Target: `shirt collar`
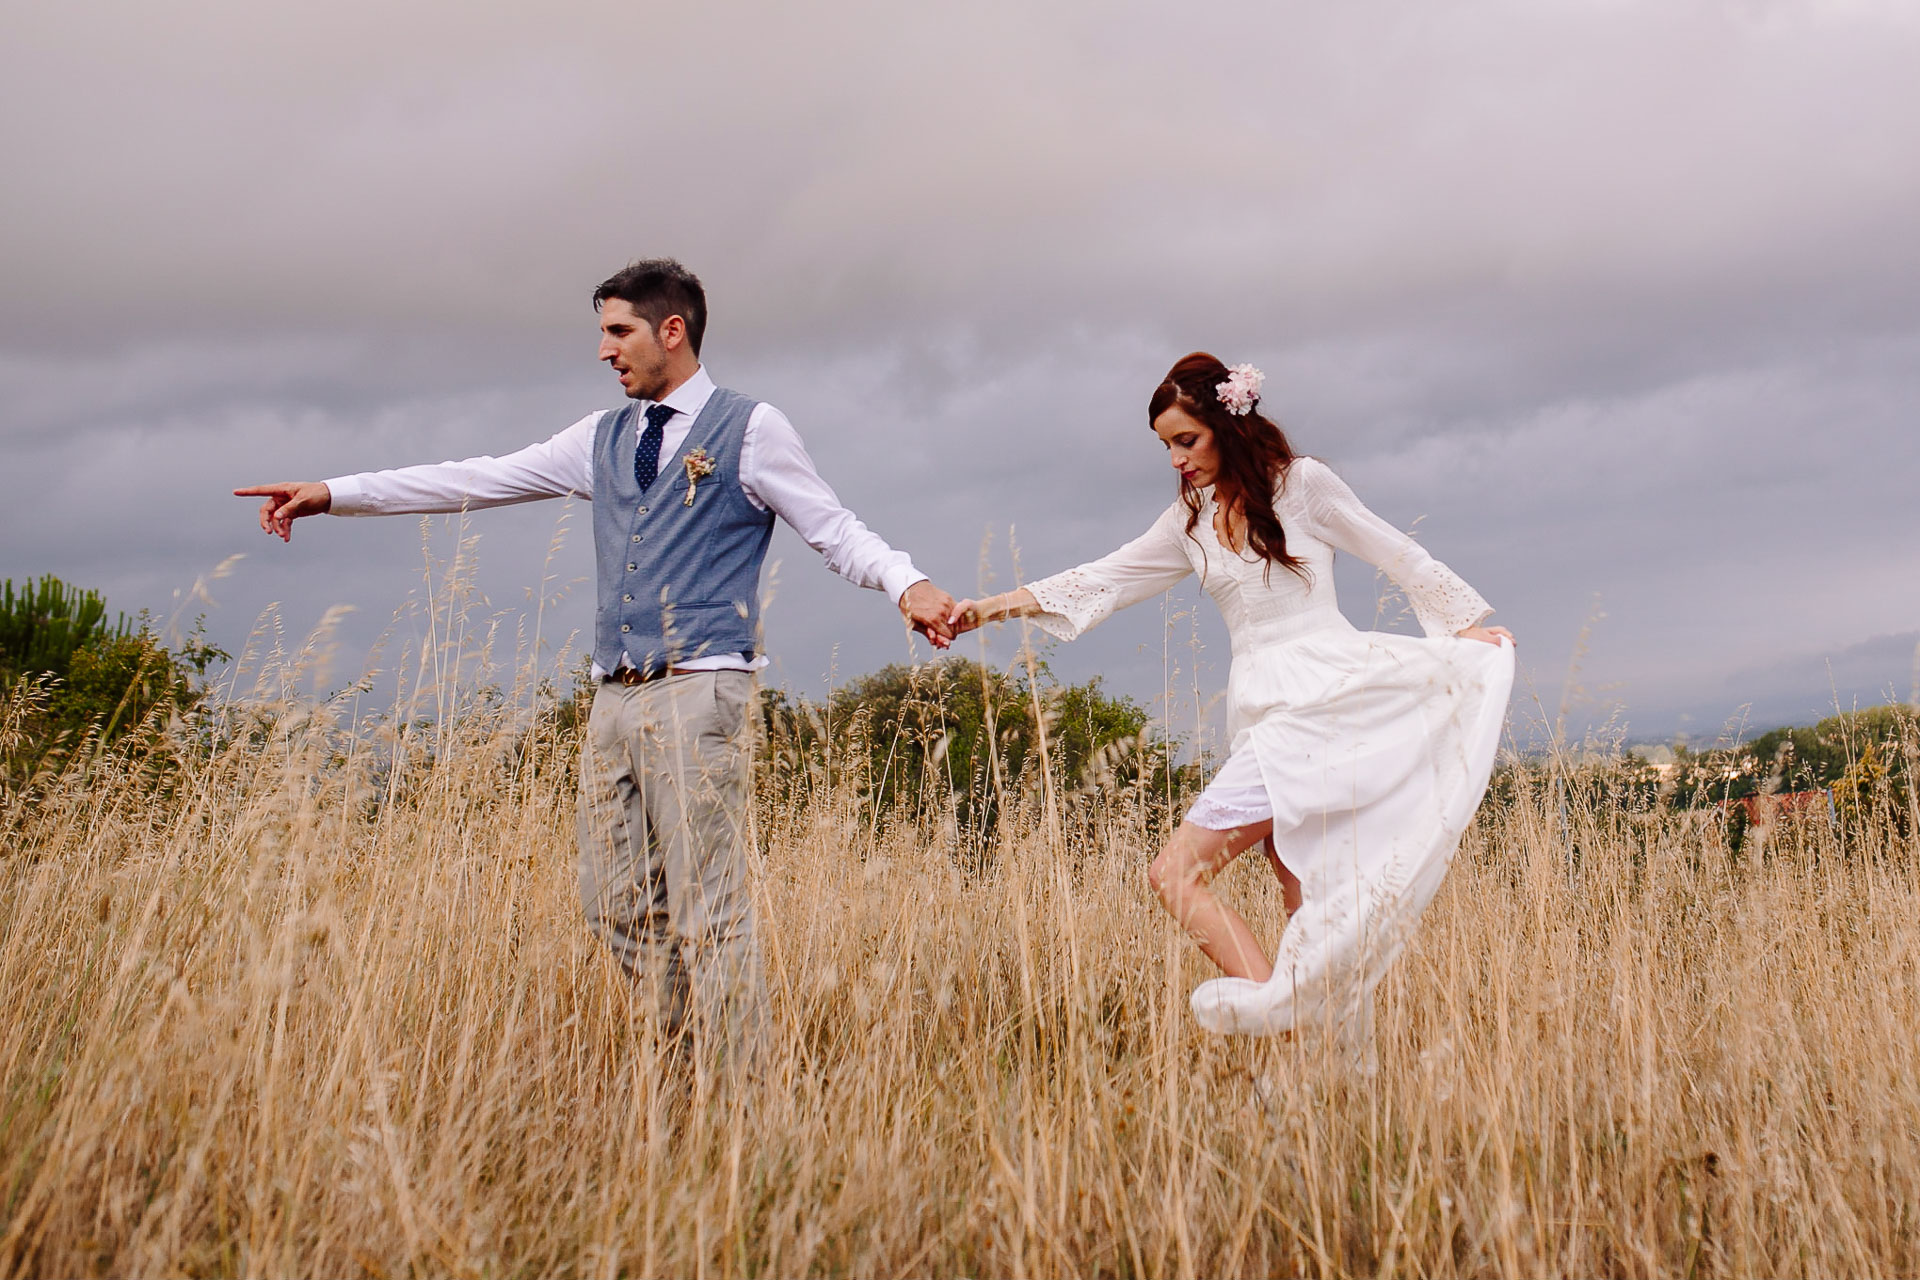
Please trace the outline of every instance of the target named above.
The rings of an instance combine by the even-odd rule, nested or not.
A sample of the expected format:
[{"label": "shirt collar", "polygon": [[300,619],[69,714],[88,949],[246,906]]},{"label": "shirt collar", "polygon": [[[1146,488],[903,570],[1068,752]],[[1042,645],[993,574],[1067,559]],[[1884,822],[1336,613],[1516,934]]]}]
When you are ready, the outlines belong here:
[{"label": "shirt collar", "polygon": [[696,371],[694,375],[659,402],[692,419],[697,417],[715,390],[716,385],[702,364]]}]

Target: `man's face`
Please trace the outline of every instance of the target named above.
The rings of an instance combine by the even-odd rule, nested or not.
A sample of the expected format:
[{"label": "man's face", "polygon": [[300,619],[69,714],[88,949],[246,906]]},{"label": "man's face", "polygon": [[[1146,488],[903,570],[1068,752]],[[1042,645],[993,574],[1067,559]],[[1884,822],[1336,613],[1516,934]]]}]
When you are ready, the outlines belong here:
[{"label": "man's face", "polygon": [[627,397],[638,400],[658,400],[665,392],[669,381],[668,368],[669,356],[651,325],[634,311],[630,303],[618,298],[604,301],[600,315],[601,341],[598,358],[609,363],[616,373]]}]

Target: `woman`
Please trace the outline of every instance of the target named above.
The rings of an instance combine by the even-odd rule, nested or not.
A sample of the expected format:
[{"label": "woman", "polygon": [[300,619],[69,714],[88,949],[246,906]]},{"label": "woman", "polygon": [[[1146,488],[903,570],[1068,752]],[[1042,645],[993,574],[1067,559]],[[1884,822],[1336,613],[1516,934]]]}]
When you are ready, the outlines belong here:
[{"label": "woman", "polygon": [[[1149,420],[1180,476],[1180,495],[1145,534],[1105,557],[999,596],[958,605],[952,622],[962,631],[1002,617],[1028,617],[1061,640],[1077,637],[1117,609],[1157,595],[1195,571],[1227,620],[1233,657],[1229,685],[1230,756],[1149,868],[1149,881],[1168,910],[1228,977],[1201,984],[1191,999],[1197,1021],[1217,1033],[1263,1034],[1316,1027],[1360,1048],[1371,1040],[1371,993],[1439,886],[1460,837],[1486,788],[1514,671],[1510,632],[1481,625],[1491,609],[1475,591],[1406,536],[1368,511],[1324,463],[1296,455],[1279,427],[1257,411],[1262,375],[1249,364],[1229,369],[1210,354],[1194,353],[1177,362],[1150,399]],[[1354,554],[1386,571],[1405,591],[1428,638],[1357,631],[1336,608],[1331,569],[1335,550]],[[1290,917],[1273,964],[1241,916],[1217,898],[1208,883],[1230,860],[1260,843],[1282,884]]]}]

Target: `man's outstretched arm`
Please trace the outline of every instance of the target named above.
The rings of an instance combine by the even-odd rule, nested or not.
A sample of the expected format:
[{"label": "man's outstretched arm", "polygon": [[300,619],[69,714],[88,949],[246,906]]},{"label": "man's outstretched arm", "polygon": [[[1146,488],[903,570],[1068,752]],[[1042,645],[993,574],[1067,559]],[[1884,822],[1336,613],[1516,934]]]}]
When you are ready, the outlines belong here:
[{"label": "man's outstretched arm", "polygon": [[780,516],[823,556],[829,568],[858,585],[882,590],[894,600],[909,623],[940,649],[951,644],[953,598],[914,567],[908,554],[890,546],[848,510],[818,473],[795,428],[780,410],[764,403],[755,410],[743,442],[741,482],[749,497]]},{"label": "man's outstretched arm", "polygon": [[594,413],[544,441],[500,457],[487,456],[336,477],[327,481],[286,482],[235,489],[236,496],[263,496],[259,522],[264,531],[290,541],[291,523],[300,517],[325,513],[345,516],[453,512],[569,495],[592,498],[592,444],[600,413]]}]

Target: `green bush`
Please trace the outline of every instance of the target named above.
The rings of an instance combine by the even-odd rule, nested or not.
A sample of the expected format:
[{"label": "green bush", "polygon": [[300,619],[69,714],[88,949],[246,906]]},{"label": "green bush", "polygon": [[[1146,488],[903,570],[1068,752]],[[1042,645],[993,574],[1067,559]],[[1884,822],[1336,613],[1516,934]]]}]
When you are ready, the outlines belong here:
[{"label": "green bush", "polygon": [[1149,788],[1169,794],[1191,786],[1190,771],[1173,763],[1173,745],[1153,731],[1148,710],[1130,698],[1108,694],[1097,677],[1083,684],[1061,687],[1048,681],[1044,663],[1038,669],[1039,683],[958,657],[918,666],[893,665],[850,682],[822,704],[773,689],[762,698],[761,772],[770,785],[791,792],[849,782],[871,811],[921,817],[948,811],[962,828],[983,836],[992,829],[1006,800],[1051,786],[1056,796],[1117,787]]},{"label": "green bush", "polygon": [[24,584],[17,590],[10,579],[0,585],[0,679],[10,685],[23,675],[43,675],[64,679],[76,654],[94,641],[126,637],[132,630],[123,613],[111,627],[106,620],[106,603],[98,592],[75,589],[49,574],[37,582]]},{"label": "green bush", "polygon": [[206,667],[228,655],[195,637],[175,653],[164,646],[144,617],[131,621],[122,613],[109,622],[105,601],[98,592],[75,588],[50,575],[18,587],[10,580],[0,583],[0,689],[5,692],[6,732],[0,743],[0,775],[11,787],[47,763],[55,763],[83,743],[112,743],[161,716],[185,711],[200,701]]},{"label": "green bush", "polygon": [[1699,807],[1766,794],[1787,793],[1833,788],[1858,771],[1864,753],[1886,759],[1885,782],[1903,795],[1906,779],[1904,744],[1920,739],[1920,717],[1913,708],[1889,704],[1838,713],[1810,727],[1778,727],[1735,746],[1700,752],[1676,749],[1677,783],[1670,788],[1675,807]]}]

